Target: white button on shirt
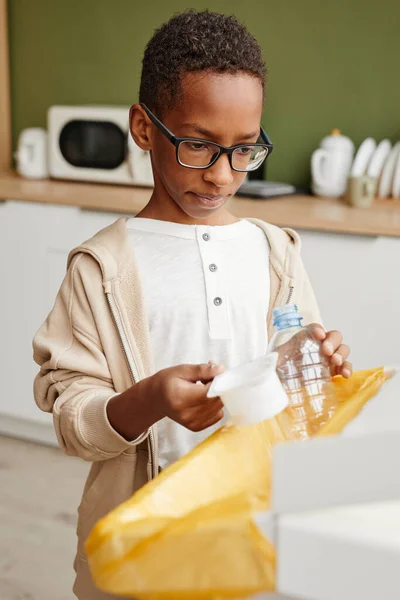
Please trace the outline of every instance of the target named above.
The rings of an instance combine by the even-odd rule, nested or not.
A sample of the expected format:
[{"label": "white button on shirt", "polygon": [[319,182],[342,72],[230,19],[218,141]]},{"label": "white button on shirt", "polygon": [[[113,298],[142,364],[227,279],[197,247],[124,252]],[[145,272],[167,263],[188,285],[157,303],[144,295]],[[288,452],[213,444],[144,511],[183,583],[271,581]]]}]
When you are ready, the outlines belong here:
[{"label": "white button on shirt", "polygon": [[[266,236],[260,228],[246,220],[223,226],[189,225],[133,217],[127,223],[128,233],[136,256],[148,320],[152,353],[155,371],[185,363],[199,364],[211,361],[230,367],[249,361],[265,353],[268,345],[266,322],[269,303],[269,246]],[[159,423],[159,464],[163,469],[209,436],[221,423],[202,432],[194,433],[167,418]]]}]

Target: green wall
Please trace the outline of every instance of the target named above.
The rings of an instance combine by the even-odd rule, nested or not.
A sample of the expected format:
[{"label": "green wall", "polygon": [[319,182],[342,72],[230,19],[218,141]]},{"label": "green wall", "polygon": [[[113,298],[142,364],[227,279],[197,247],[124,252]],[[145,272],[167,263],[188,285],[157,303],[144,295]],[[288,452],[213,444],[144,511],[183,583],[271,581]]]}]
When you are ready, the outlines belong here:
[{"label": "green wall", "polygon": [[105,103],[128,104],[136,101],[144,46],[155,28],[175,12],[189,8],[208,9],[234,14],[248,25],[261,44],[270,73],[266,108],[263,123],[276,146],[268,166],[268,179],[304,184],[309,181],[309,156],[323,136],[337,126],[358,144],[367,136],[400,138],[400,46],[399,42],[400,2],[393,0],[217,0],[201,1],[161,0],[9,0],[13,147],[20,130],[28,126],[45,126],[47,108],[53,104]]}]

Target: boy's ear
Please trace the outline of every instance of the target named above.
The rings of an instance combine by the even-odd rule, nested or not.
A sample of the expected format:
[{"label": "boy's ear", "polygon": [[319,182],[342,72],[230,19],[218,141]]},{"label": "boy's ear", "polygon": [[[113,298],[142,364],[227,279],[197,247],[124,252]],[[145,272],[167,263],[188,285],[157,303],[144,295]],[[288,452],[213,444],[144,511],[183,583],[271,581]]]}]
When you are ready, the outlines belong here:
[{"label": "boy's ear", "polygon": [[129,116],[129,125],[131,134],[136,144],[143,150],[148,151],[152,150],[151,129],[151,124],[145,112],[139,104],[134,104],[130,107]]}]

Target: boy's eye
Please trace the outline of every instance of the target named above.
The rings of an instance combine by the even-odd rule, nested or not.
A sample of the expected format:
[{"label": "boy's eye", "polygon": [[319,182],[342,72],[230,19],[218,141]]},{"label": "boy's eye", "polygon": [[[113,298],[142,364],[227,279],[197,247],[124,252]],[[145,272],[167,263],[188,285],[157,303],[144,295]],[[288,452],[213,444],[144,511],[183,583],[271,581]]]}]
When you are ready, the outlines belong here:
[{"label": "boy's eye", "polygon": [[191,150],[199,151],[200,150],[207,150],[208,148],[209,147],[205,144],[200,142],[186,142]]},{"label": "boy's eye", "polygon": [[243,146],[243,147],[238,148],[239,153],[244,156],[250,155],[252,151],[252,147]]}]

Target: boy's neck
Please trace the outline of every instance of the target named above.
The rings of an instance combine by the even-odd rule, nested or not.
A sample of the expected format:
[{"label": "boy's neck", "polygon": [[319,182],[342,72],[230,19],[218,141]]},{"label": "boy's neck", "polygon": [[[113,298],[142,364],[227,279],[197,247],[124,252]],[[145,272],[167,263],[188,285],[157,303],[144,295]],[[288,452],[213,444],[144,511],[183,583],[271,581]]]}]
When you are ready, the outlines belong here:
[{"label": "boy's neck", "polygon": [[148,203],[143,210],[138,213],[136,217],[193,225],[225,225],[232,224],[240,220],[233,215],[224,207],[213,213],[207,218],[194,218],[187,214],[176,204],[172,198],[159,198],[155,189]]}]

